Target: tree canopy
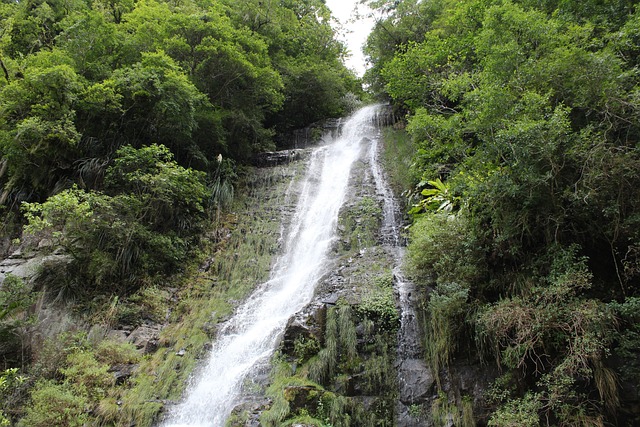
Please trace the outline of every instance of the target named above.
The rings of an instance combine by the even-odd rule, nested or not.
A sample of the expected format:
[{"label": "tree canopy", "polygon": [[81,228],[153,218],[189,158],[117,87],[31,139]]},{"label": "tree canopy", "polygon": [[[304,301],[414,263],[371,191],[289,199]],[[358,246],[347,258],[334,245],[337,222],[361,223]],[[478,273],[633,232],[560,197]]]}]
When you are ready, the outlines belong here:
[{"label": "tree canopy", "polygon": [[[130,145],[136,148],[158,143],[170,148],[179,164],[214,173],[218,155],[244,162],[257,151],[273,147],[273,131],[290,131],[321,119],[342,114],[346,105],[340,101],[347,93],[360,91],[356,77],[340,62],[346,49],[335,40],[328,8],[320,1],[176,1],[86,1],[30,0],[0,4],[0,155],[3,166],[0,171],[1,205],[16,208],[21,201],[40,201],[74,184],[91,188],[100,182],[81,179],[92,165],[94,175],[101,175],[119,147]],[[304,95],[311,89],[317,96]]]}]

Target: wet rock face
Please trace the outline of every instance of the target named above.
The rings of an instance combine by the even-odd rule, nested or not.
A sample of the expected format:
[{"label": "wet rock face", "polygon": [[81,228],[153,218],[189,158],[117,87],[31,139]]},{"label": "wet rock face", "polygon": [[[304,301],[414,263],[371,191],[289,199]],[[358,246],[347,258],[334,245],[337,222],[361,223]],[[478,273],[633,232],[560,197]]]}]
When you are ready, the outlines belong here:
[{"label": "wet rock face", "polygon": [[310,318],[304,319],[298,316],[291,318],[288,323],[281,344],[281,351],[285,354],[295,357],[305,356],[296,354],[300,351],[299,346],[303,343],[308,343],[305,345],[309,345],[314,342],[319,343],[321,339],[321,332],[319,327],[314,320]]},{"label": "wet rock face", "polygon": [[289,163],[296,160],[302,159],[303,157],[304,150],[300,149],[291,149],[289,150],[284,150],[272,152],[265,152],[256,154],[253,159],[252,163],[258,167],[270,167]]},{"label": "wet rock face", "polygon": [[401,383],[399,400],[406,405],[418,404],[424,402],[426,398],[432,396],[434,392],[435,379],[433,373],[422,359],[407,359],[402,362],[398,368],[398,372],[399,382]]}]

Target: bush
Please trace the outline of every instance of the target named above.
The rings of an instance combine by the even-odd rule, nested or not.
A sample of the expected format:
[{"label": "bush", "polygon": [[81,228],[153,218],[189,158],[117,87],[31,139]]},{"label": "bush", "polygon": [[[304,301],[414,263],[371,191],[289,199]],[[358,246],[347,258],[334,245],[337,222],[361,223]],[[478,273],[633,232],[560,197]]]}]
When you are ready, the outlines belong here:
[{"label": "bush", "polygon": [[564,248],[553,248],[549,255],[554,260],[551,270],[523,294],[503,299],[482,309],[477,318],[478,339],[492,344],[498,364],[522,373],[536,376],[540,397],[549,402],[544,409],[563,420],[575,419],[593,408],[589,392],[583,388],[584,384],[592,384],[591,390],[599,394],[602,405],[612,409],[618,405],[618,395],[615,375],[604,363],[614,336],[615,320],[610,309],[599,301],[582,297],[581,293],[591,286],[591,275],[587,268],[586,260],[577,256],[577,247]]},{"label": "bush", "polygon": [[496,411],[489,420],[488,426],[493,427],[538,427],[540,422],[538,413],[542,407],[542,403],[539,399],[539,396],[535,394],[527,394],[524,398],[511,400]]},{"label": "bush", "polygon": [[468,309],[468,289],[455,283],[438,285],[435,290],[430,296],[426,309],[427,322],[425,343],[427,359],[436,377],[438,384],[440,385],[439,375],[440,370],[448,365],[458,345],[461,329],[464,322],[464,315]]},{"label": "bush", "polygon": [[[51,197],[44,203],[23,203],[23,210],[28,221],[25,231],[29,233],[43,232],[50,235],[83,267],[71,272],[82,280],[70,280],[73,286],[83,288],[89,283],[96,285],[99,290],[112,289],[114,284],[120,284],[121,290],[132,291],[131,284],[142,275],[147,274],[174,272],[186,258],[190,239],[196,236],[207,216],[205,210],[207,194],[203,173],[183,168],[173,161],[171,153],[163,146],[152,145],[138,150],[131,147],[124,147],[120,150],[113,166],[107,170],[106,181],[113,195],[73,188],[63,191]],[[65,280],[69,281],[69,274],[64,274]]]},{"label": "bush", "polygon": [[395,332],[400,326],[400,316],[398,312],[392,286],[372,290],[365,294],[360,304],[356,307],[356,311],[362,316],[371,319],[385,331]]},{"label": "bush", "polygon": [[427,213],[417,219],[411,227],[410,232],[411,242],[408,249],[408,270],[414,278],[424,283],[457,283],[468,286],[474,286],[482,281],[486,273],[486,267],[483,257],[483,252],[464,213],[452,215],[443,212]]},{"label": "bush", "polygon": [[63,384],[58,384],[52,381],[42,381],[36,385],[31,395],[32,403],[27,409],[26,416],[18,423],[18,427],[83,427],[89,418],[87,412],[89,400],[87,396],[78,392],[67,385]]},{"label": "bush", "polygon": [[104,396],[107,389],[115,383],[115,378],[109,371],[109,365],[99,362],[91,351],[77,351],[70,354],[67,358],[68,367],[64,368],[60,370],[65,377],[65,381],[74,385],[74,390],[81,390],[86,391],[87,395],[94,401],[98,400]]}]

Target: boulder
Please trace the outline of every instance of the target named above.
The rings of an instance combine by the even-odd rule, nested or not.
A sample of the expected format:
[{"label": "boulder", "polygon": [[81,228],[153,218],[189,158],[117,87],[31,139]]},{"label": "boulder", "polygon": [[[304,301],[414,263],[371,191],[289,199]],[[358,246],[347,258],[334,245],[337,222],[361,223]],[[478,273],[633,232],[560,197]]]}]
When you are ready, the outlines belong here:
[{"label": "boulder", "polygon": [[284,390],[284,394],[285,398],[289,403],[291,413],[296,413],[300,410],[303,409],[309,413],[313,413],[317,412],[321,397],[324,393],[324,391],[314,386],[287,386]]},{"label": "boulder", "polygon": [[309,343],[314,341],[319,342],[319,338],[311,326],[305,321],[297,317],[291,318],[286,327],[283,337],[281,347],[282,352],[290,356],[295,356],[296,342],[304,342]]},{"label": "boulder", "polygon": [[119,364],[111,367],[109,371],[113,373],[115,380],[116,384],[122,384],[132,376],[138,366],[137,364]]},{"label": "boulder", "polygon": [[6,276],[10,274],[19,278],[29,283],[40,271],[43,265],[47,264],[51,265],[56,264],[67,264],[73,261],[73,258],[67,255],[60,254],[56,255],[41,255],[28,257],[20,252],[16,252],[5,259],[0,261],[0,287]]},{"label": "boulder", "polygon": [[423,360],[419,359],[407,359],[402,362],[398,368],[398,372],[400,393],[399,400],[406,405],[410,405],[424,402],[427,397],[432,395],[435,381],[434,375]]},{"label": "boulder", "polygon": [[137,349],[142,350],[143,354],[148,354],[154,352],[158,347],[159,339],[159,335],[162,328],[161,325],[141,325],[132,331],[130,335],[128,336],[127,341],[135,345]]}]

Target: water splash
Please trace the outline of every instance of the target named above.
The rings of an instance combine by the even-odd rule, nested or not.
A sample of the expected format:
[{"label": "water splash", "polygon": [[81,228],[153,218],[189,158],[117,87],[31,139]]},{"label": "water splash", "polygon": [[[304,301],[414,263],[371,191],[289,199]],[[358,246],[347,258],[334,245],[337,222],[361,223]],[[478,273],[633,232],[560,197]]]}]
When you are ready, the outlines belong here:
[{"label": "water splash", "polygon": [[198,370],[187,390],[185,400],[172,411],[164,427],[221,427],[238,401],[243,381],[260,362],[264,362],[273,354],[279,336],[283,331],[289,318],[310,302],[316,284],[324,272],[328,252],[335,235],[339,210],[345,198],[351,167],[361,154],[363,141],[370,139],[377,129],[376,118],[379,110],[379,106],[368,106],[357,111],[343,124],[341,135],[325,146],[315,149],[310,157],[307,174],[303,182],[294,217],[287,236],[283,254],[273,268],[270,280],[260,285],[256,290],[223,327],[205,366]]}]

